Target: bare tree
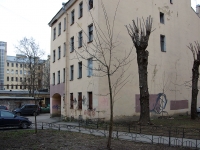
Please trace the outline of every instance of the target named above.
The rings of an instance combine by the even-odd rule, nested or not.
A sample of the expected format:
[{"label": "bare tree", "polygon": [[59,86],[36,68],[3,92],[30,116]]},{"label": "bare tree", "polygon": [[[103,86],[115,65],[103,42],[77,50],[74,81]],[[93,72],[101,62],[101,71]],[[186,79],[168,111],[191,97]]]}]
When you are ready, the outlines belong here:
[{"label": "bare tree", "polygon": [[194,46],[191,42],[190,45],[188,47],[192,52],[194,60],[193,64],[192,73],[192,92],[191,109],[191,119],[195,120],[197,117],[197,102],[198,90],[199,92],[198,87],[199,72],[200,58],[200,46],[198,42],[197,43],[196,41]]},{"label": "bare tree", "polygon": [[29,95],[34,97],[34,91],[39,88],[41,87],[41,79],[42,73],[41,75],[41,70],[43,63],[43,61],[41,61],[40,57],[44,55],[44,51],[40,49],[38,44],[36,44],[34,39],[32,38],[29,39],[25,37],[23,39],[19,41],[19,45],[17,47],[16,45],[17,52],[23,56],[24,57],[20,57],[17,59],[23,59],[23,71],[24,77],[22,82],[22,86],[23,85],[28,87]]},{"label": "bare tree", "polygon": [[[93,72],[93,76],[102,78],[106,79],[107,77],[108,87],[108,93],[100,93],[97,95],[102,96],[109,96],[110,104],[110,115],[109,132],[107,144],[107,148],[110,149],[111,147],[111,142],[113,127],[113,111],[114,103],[117,99],[117,95],[119,92],[125,85],[128,81],[127,80],[129,76],[130,75],[125,75],[125,73],[128,68],[130,61],[129,57],[131,53],[131,51],[127,52],[128,53],[124,52],[124,56],[120,56],[119,53],[120,49],[117,47],[119,43],[114,37],[118,37],[114,35],[115,16],[116,18],[117,10],[119,5],[119,1],[118,3],[115,11],[114,18],[111,23],[110,21],[107,14],[106,9],[102,1],[101,0],[101,5],[103,10],[106,28],[108,30],[103,30],[100,25],[96,22],[91,13],[91,17],[92,17],[95,36],[89,36],[88,37],[87,32],[84,32],[88,39],[93,40],[93,42],[88,45],[88,44],[83,42],[82,49],[75,50],[77,58],[77,59],[82,60],[86,60],[86,61],[90,60],[95,63],[92,65],[88,65],[83,63],[83,66],[87,67],[88,69],[89,70]],[[84,31],[83,28],[82,31]]]},{"label": "bare tree", "polygon": [[148,45],[149,38],[151,33],[153,19],[152,19],[150,15],[146,20],[146,22],[145,23],[144,18],[142,21],[137,19],[137,21],[136,23],[134,19],[133,22],[133,26],[130,25],[130,24],[127,26],[126,27],[130,36],[131,36],[133,43],[136,49],[139,77],[140,99],[140,108],[141,106],[140,113],[140,118],[139,123],[142,124],[150,124],[149,104],[149,99],[148,84],[147,77],[148,73],[147,71],[148,61],[148,57],[149,53],[146,49]]}]

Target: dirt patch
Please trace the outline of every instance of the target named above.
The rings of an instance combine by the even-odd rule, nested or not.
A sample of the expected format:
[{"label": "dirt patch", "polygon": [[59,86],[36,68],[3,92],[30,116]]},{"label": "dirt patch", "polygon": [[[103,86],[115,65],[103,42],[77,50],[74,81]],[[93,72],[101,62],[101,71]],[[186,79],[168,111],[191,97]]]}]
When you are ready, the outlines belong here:
[{"label": "dirt patch", "polygon": [[[49,130],[38,130],[38,134],[34,134],[34,130],[19,130],[17,131],[2,131],[0,135],[0,150],[106,150],[106,148],[107,138],[84,134],[72,132],[63,131]],[[165,145],[154,145],[127,141],[115,140],[113,138],[112,143],[112,150],[134,150],[132,149],[141,150],[173,150],[182,149],[184,148],[173,147],[169,147]]]}]

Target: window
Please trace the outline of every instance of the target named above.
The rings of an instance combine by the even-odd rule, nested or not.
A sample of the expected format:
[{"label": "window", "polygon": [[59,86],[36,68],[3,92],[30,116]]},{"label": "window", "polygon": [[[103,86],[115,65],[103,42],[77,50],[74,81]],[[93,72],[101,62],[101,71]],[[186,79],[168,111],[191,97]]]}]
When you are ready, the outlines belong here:
[{"label": "window", "polygon": [[22,85],[20,85],[20,89],[22,89]]},{"label": "window", "polygon": [[58,26],[58,37],[61,33],[61,21]]},{"label": "window", "polygon": [[12,68],[11,73],[12,74],[14,74],[14,70]]},{"label": "window", "polygon": [[18,82],[18,77],[16,77],[16,82]]},{"label": "window", "polygon": [[57,39],[56,38],[56,28],[54,28],[53,31],[53,40]]},{"label": "window", "polygon": [[78,109],[82,109],[82,92],[79,92],[78,95]]},{"label": "window", "polygon": [[91,109],[89,110],[93,109],[93,105],[92,96],[92,92],[88,92],[88,94],[89,104],[88,109]]},{"label": "window", "polygon": [[[25,69],[27,67],[25,63],[24,66]],[[29,67],[30,69],[30,66]]]},{"label": "window", "polygon": [[18,89],[18,85],[15,85],[15,88]]},{"label": "window", "polygon": [[9,67],[9,63],[7,63],[7,67]]},{"label": "window", "polygon": [[[5,111],[1,111],[1,116],[3,116],[9,118],[13,118],[14,116],[14,114],[10,112]],[[12,122],[10,119],[8,120]]]},{"label": "window", "polygon": [[82,62],[79,62],[78,65],[78,78],[82,78]]},{"label": "window", "polygon": [[66,18],[64,18],[64,32],[66,29]]},{"label": "window", "polygon": [[74,14],[74,9],[71,13],[71,25],[74,24],[74,19],[75,21]]},{"label": "window", "polygon": [[78,35],[78,38],[79,48],[82,47],[82,31],[80,31]]},{"label": "window", "polygon": [[26,85],[24,85],[24,89],[26,89]]},{"label": "window", "polygon": [[14,63],[11,63],[11,66],[14,67]]},{"label": "window", "polygon": [[61,47],[59,45],[58,50],[58,59],[62,58],[61,57]]},{"label": "window", "polygon": [[7,89],[9,89],[9,84],[7,84]]},{"label": "window", "polygon": [[53,73],[53,85],[55,85],[55,73]]},{"label": "window", "polygon": [[11,81],[14,81],[14,79],[15,78],[11,77]]},{"label": "window", "polygon": [[173,0],[170,0],[170,3],[173,4]]},{"label": "window", "polygon": [[74,73],[74,66],[72,64],[70,67],[70,81],[74,80],[73,79]]},{"label": "window", "polygon": [[79,17],[80,19],[83,15],[83,3],[82,1],[79,5]]},{"label": "window", "polygon": [[38,66],[38,70],[40,70],[40,66]]},{"label": "window", "polygon": [[63,49],[64,53],[63,51],[63,56],[67,55],[66,54],[66,43],[64,43],[63,45],[64,51]]},{"label": "window", "polygon": [[7,69],[7,74],[9,74],[9,69]]},{"label": "window", "polygon": [[74,50],[74,37],[71,37],[70,41],[71,43],[71,51],[69,52],[73,52]]},{"label": "window", "polygon": [[57,79],[58,77],[57,81],[58,79],[57,83],[60,84],[60,71],[58,71],[58,76]]},{"label": "window", "polygon": [[26,74],[26,71],[24,69],[24,74]]},{"label": "window", "polygon": [[18,63],[16,63],[16,67],[18,67]]},{"label": "window", "polygon": [[70,93],[70,109],[73,109],[73,102],[74,104],[73,97],[73,93]]},{"label": "window", "polygon": [[160,12],[160,23],[164,24],[164,13]]},{"label": "window", "polygon": [[63,68],[63,84],[65,81],[65,68]]},{"label": "window", "polygon": [[22,82],[22,77],[20,77],[20,82]]},{"label": "window", "polygon": [[24,78],[24,82],[26,82],[26,78]]},{"label": "window", "polygon": [[92,24],[88,26],[89,35],[88,36],[89,40],[88,38],[88,42],[92,42],[93,40],[93,24]]},{"label": "window", "polygon": [[93,65],[92,58],[88,59],[88,67],[87,65],[88,69],[88,77],[92,76],[93,72]]},{"label": "window", "polygon": [[13,89],[13,85],[11,85],[11,89]]},{"label": "window", "polygon": [[20,70],[20,74],[22,74],[22,70]]},{"label": "window", "polygon": [[165,36],[164,35],[160,35],[160,40],[161,50],[162,52],[166,52],[166,47],[165,44],[166,46],[165,40]]},{"label": "window", "polygon": [[93,0],[89,0],[89,10],[93,8]]},{"label": "window", "polygon": [[53,62],[55,62],[55,56],[56,58],[55,50],[53,50]]},{"label": "window", "polygon": [[7,77],[7,81],[9,81],[9,77]]},{"label": "window", "polygon": [[18,70],[16,70],[16,74],[18,74]]},{"label": "window", "polygon": [[20,64],[20,68],[22,68],[22,64]]}]

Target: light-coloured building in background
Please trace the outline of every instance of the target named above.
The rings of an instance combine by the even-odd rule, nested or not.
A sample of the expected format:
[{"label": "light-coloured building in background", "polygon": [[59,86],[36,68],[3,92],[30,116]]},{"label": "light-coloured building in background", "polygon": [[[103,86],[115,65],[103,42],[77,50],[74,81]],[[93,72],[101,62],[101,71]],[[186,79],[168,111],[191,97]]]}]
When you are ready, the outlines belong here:
[{"label": "light-coloured building in background", "polygon": [[0,90],[4,90],[4,83],[5,69],[6,58],[7,52],[7,43],[2,41],[0,41]]},{"label": "light-coloured building in background", "polygon": [[[185,113],[190,112],[191,92],[189,81],[191,82],[193,57],[191,51],[186,47],[190,43],[200,39],[200,18],[191,7],[191,2],[187,0],[176,1],[168,0],[122,0],[119,4],[116,14],[114,28],[113,32],[115,33],[113,38],[119,43],[117,47],[119,59],[129,50],[133,47],[133,51],[131,57],[132,61],[128,70],[126,71],[125,76],[129,76],[128,82],[118,94],[118,97],[114,104],[114,119],[122,119],[126,117],[138,116],[140,111],[139,94],[139,81],[136,55],[136,51],[130,37],[127,32],[125,25],[132,24],[132,20],[143,17],[144,19],[150,15],[153,17],[153,29],[155,29],[151,34],[147,49],[149,52],[148,79],[150,98],[150,107],[151,115],[171,115],[179,113]],[[110,114],[109,108],[110,108],[109,96],[105,96],[108,92],[107,77],[100,78],[93,76],[92,72],[88,67],[93,67],[97,64],[90,59],[86,60],[78,60],[74,49],[81,51],[86,44],[91,49],[96,43],[96,33],[95,24],[99,26],[103,32],[107,35],[107,30],[105,16],[102,7],[101,0],[69,0],[58,12],[49,23],[51,30],[51,52],[50,85],[50,94],[51,116],[61,115],[65,117],[86,118],[103,118],[108,119]],[[112,25],[118,0],[102,0],[102,1],[107,12],[107,16],[110,23]],[[117,76],[111,78],[116,81]],[[197,105],[200,106],[199,100]]]}]

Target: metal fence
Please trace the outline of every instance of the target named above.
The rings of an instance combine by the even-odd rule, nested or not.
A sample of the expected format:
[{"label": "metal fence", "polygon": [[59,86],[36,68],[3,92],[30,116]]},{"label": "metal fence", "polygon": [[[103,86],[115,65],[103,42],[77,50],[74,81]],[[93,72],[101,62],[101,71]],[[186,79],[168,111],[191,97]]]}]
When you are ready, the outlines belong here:
[{"label": "metal fence", "polygon": [[[143,126],[139,125],[123,124],[114,124],[113,126],[113,130],[112,137],[116,139],[126,140],[138,142],[142,142],[154,144],[165,144],[169,146],[188,147],[186,148],[200,149],[200,129],[178,128],[173,127],[151,126]],[[93,122],[88,123],[86,122],[80,122],[76,124],[71,125],[67,123],[62,124],[54,123],[50,123],[40,122],[42,123],[37,123],[38,130],[39,129],[53,129],[61,131],[66,131],[77,132],[107,137],[109,132],[108,130],[109,128],[109,124],[105,123]]]}]

